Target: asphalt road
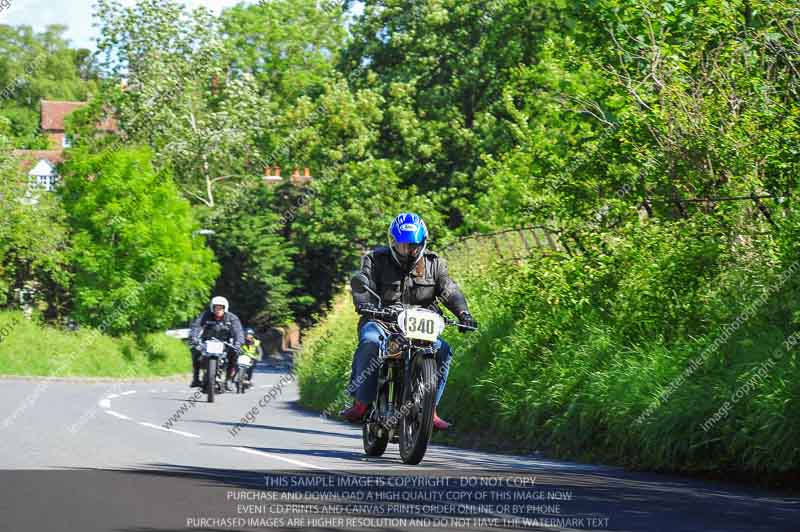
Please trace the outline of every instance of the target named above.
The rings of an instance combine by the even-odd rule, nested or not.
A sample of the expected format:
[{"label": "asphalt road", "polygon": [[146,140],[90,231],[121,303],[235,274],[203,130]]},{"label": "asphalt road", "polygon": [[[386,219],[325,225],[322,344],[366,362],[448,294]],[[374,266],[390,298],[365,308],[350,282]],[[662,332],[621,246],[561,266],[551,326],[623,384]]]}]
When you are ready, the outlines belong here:
[{"label": "asphalt road", "polygon": [[182,381],[112,383],[0,379],[0,530],[171,530],[386,529],[406,530],[410,528],[659,531],[800,531],[800,499],[758,489],[661,475],[631,473],[617,468],[550,460],[535,456],[514,456],[464,450],[440,445],[431,446],[420,466],[407,466],[401,463],[397,445],[391,445],[382,458],[369,458],[362,452],[360,428],[297,407],[297,388],[285,372],[259,371],[255,387],[243,395],[223,394],[211,405]]}]

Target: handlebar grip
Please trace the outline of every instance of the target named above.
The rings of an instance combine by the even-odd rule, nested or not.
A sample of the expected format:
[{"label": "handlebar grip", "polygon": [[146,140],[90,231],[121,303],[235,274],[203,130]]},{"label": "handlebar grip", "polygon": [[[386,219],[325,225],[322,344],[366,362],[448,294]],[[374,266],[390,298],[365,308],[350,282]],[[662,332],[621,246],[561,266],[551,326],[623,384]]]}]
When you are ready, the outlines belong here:
[{"label": "handlebar grip", "polygon": [[390,319],[397,315],[395,312],[381,309],[363,309],[358,312],[365,316],[373,317],[378,318]]}]

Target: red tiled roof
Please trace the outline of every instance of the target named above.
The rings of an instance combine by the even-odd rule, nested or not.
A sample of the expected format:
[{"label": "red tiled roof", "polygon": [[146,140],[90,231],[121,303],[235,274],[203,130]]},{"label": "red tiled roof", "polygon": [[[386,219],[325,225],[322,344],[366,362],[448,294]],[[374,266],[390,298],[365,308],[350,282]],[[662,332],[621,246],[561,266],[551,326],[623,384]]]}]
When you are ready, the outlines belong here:
[{"label": "red tiled roof", "polygon": [[65,131],[65,117],[77,109],[85,106],[87,102],[53,101],[41,100],[41,126],[42,130],[48,130]]},{"label": "red tiled roof", "polygon": [[[41,129],[47,131],[65,131],[65,118],[72,112],[87,105],[87,102],[67,101],[55,101],[41,100]],[[106,117],[102,122],[98,124],[98,129],[106,131],[116,131],[116,123],[113,117]]]},{"label": "red tiled roof", "polygon": [[20,165],[20,169],[27,171],[34,167],[40,160],[44,159],[55,165],[64,161],[63,150],[14,150],[13,153],[18,158]]}]

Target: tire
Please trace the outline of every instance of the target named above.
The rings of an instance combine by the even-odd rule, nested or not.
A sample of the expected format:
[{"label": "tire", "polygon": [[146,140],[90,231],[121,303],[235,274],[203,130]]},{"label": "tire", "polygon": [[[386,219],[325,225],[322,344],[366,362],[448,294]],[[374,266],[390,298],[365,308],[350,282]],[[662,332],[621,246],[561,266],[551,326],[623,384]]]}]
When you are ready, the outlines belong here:
[{"label": "tire", "polygon": [[206,386],[207,400],[209,403],[213,403],[215,398],[216,386],[217,359],[212,357],[208,361],[208,367],[206,373]]},{"label": "tire", "polygon": [[243,372],[241,368],[238,368],[235,376],[236,390],[238,394],[243,394],[245,390],[245,384],[242,379],[242,374]]},{"label": "tire", "polygon": [[[402,416],[400,420],[400,452],[402,460],[405,464],[414,465],[418,464],[424,456],[433,431],[433,420],[434,404],[437,385],[436,378],[436,364],[434,359],[417,357],[411,372],[411,381],[405,387],[403,406],[414,403],[408,414]],[[414,401],[414,397],[419,397],[419,401]]]},{"label": "tire", "polygon": [[[383,455],[387,447],[389,439],[389,435],[387,430],[383,429],[383,436],[379,437],[372,433],[370,429],[370,423],[365,422],[362,427],[362,435],[364,451],[368,456],[375,457],[379,457]],[[369,413],[367,418],[369,420]]]}]

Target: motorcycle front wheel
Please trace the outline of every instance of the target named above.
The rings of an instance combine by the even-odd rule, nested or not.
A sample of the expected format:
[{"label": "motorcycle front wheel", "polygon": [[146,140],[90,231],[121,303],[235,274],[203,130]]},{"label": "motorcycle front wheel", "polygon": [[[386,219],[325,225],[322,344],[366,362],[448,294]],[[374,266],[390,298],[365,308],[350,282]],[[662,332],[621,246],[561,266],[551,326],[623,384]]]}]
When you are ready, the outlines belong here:
[{"label": "motorcycle front wheel", "polygon": [[417,465],[424,457],[433,429],[433,417],[435,397],[437,387],[436,374],[436,364],[433,358],[416,357],[412,368],[410,382],[406,384],[402,407],[405,414],[400,418],[400,452],[403,462],[410,465]]},{"label": "motorcycle front wheel", "polygon": [[245,383],[243,379],[243,375],[244,371],[242,368],[237,368],[237,372],[235,378],[236,392],[239,394],[243,394],[245,390]]},{"label": "motorcycle front wheel", "polygon": [[206,373],[206,386],[207,400],[209,403],[213,403],[215,398],[216,386],[217,360],[214,358],[209,358],[208,363],[208,367]]}]

